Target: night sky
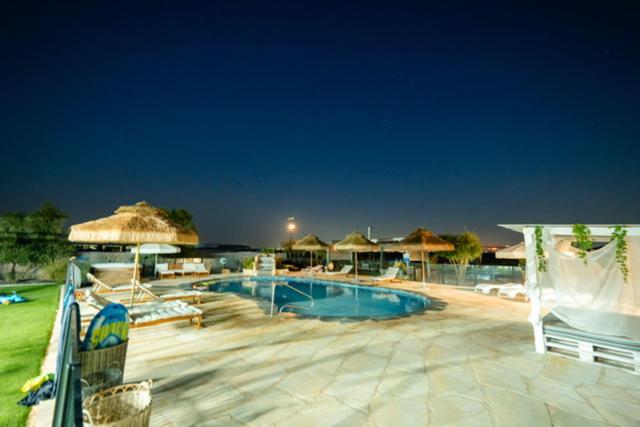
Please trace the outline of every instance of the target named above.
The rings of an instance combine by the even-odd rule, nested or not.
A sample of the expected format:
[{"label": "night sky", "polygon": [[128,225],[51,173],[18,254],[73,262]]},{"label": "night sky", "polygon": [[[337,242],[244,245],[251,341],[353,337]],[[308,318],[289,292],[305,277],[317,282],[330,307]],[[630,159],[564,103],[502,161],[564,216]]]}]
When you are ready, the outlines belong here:
[{"label": "night sky", "polygon": [[296,216],[300,236],[311,231],[328,240],[371,225],[375,236],[401,236],[421,225],[439,233],[475,230],[485,243],[516,242],[517,234],[497,228],[498,223],[551,222],[637,223],[640,205],[640,2],[514,3],[431,5],[426,2],[243,2],[81,1],[46,6],[22,1],[3,1],[0,7],[0,211],[29,211],[49,200],[69,214],[70,224],[108,215],[118,206],[144,200],[158,206],[186,208],[193,213],[203,242],[273,245],[286,237],[286,217]]}]

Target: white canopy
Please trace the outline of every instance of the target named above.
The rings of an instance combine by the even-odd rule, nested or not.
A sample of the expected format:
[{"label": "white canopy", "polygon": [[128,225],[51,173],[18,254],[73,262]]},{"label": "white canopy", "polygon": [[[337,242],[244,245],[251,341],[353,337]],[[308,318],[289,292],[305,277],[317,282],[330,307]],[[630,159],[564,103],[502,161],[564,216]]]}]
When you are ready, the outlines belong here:
[{"label": "white canopy", "polygon": [[[615,336],[622,336],[640,340],[640,225],[624,225],[628,274],[626,280],[616,257],[617,242],[612,240],[615,225],[586,225],[593,241],[608,242],[600,248],[586,252],[585,259],[579,258],[577,249],[570,244],[575,238],[572,225],[511,225],[503,227],[522,232],[525,238],[528,291],[532,306],[529,321],[533,324],[537,351],[544,352],[541,317],[543,305],[552,311],[554,315],[574,328],[594,333]],[[545,271],[540,271],[537,252],[536,229],[539,234],[539,243],[544,253]]]}]

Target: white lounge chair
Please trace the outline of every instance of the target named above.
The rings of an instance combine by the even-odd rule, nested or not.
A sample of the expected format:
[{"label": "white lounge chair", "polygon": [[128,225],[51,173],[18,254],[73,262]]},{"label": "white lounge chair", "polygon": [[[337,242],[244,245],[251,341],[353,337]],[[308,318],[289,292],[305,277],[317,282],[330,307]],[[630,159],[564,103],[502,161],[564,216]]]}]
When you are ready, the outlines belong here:
[{"label": "white lounge chair", "polygon": [[159,263],[161,264],[156,264],[155,269],[155,275],[161,279],[167,277],[171,278],[175,278],[176,271],[174,270],[169,269],[168,264],[169,263]]},{"label": "white lounge chair", "polygon": [[311,267],[307,267],[301,270],[302,272],[310,274],[318,273],[322,273],[323,271],[323,266],[319,264],[320,265],[318,265]]},{"label": "white lounge chair", "polygon": [[397,267],[389,267],[381,276],[370,279],[374,282],[384,282],[397,280],[396,278],[399,272],[399,268]]},{"label": "white lounge chair", "polygon": [[498,294],[499,297],[505,297],[511,299],[516,299],[519,295],[523,296],[525,300],[528,300],[527,288],[523,285],[519,284],[514,284],[513,286],[503,287],[499,289]]},{"label": "white lounge chair", "polygon": [[499,292],[503,288],[507,288],[517,286],[523,286],[523,285],[515,283],[498,284],[492,283],[483,283],[475,286],[474,288],[475,292],[480,292],[484,294],[488,295],[495,291],[495,292]]},{"label": "white lounge chair", "polygon": [[348,275],[351,271],[353,268],[353,266],[351,265],[344,265],[341,270],[336,272],[326,272],[322,274],[324,274],[329,276]]},{"label": "white lounge chair", "polygon": [[[189,320],[189,324],[195,324],[196,328],[200,328],[202,323],[202,311],[181,301],[156,301],[127,307],[131,327],[141,327],[154,325],[162,323],[184,320]],[[95,293],[88,288],[85,293],[85,300],[91,306],[99,310],[114,302]]]},{"label": "white lounge chair", "polygon": [[209,269],[203,264],[205,263],[195,263],[195,270],[197,275],[202,276],[208,276],[210,273]]}]

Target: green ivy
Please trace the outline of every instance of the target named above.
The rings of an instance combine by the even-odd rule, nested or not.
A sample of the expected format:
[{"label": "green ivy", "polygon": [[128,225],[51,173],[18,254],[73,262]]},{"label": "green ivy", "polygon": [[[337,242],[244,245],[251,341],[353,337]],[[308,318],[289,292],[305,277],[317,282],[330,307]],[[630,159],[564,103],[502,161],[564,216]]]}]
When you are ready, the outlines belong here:
[{"label": "green ivy", "polygon": [[612,233],[612,240],[616,242],[616,260],[619,266],[621,273],[623,274],[624,282],[627,283],[629,270],[628,271],[627,254],[627,244],[626,239],[627,231],[625,227],[620,225],[610,227],[614,230]]},{"label": "green ivy", "polygon": [[542,239],[542,226],[536,226],[534,234],[535,238],[537,263],[538,267],[538,271],[545,272],[547,271],[547,262],[545,257]]},{"label": "green ivy", "polygon": [[586,225],[582,224],[574,224],[572,229],[573,233],[576,238],[576,245],[579,251],[578,253],[578,257],[583,260],[584,263],[587,264],[587,252],[593,248],[593,241],[591,238],[591,234],[590,230]]}]

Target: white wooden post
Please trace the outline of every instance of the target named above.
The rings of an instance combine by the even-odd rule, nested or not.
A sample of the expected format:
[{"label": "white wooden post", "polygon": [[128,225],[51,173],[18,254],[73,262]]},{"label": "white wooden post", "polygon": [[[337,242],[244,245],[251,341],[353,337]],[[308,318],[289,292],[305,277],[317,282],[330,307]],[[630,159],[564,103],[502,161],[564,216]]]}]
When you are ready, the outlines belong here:
[{"label": "white wooden post", "polygon": [[534,233],[535,227],[524,227],[523,232],[525,244],[526,260],[527,291],[530,299],[531,311],[528,320],[533,326],[536,353],[546,353],[546,346],[544,341],[542,320],[541,301],[541,290],[538,284],[537,277],[536,246]]}]

